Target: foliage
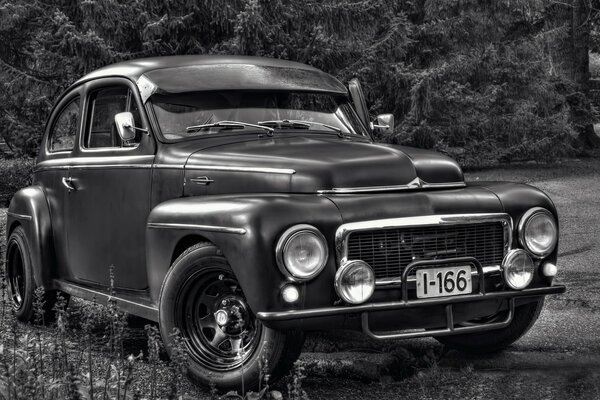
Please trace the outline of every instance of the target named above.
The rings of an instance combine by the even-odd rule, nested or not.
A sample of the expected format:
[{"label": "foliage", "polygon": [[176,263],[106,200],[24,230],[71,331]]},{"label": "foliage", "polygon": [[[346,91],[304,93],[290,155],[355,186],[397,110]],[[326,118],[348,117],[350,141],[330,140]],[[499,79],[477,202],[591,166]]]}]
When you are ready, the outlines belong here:
[{"label": "foliage", "polygon": [[0,0],[0,34],[5,39],[0,44],[0,104],[0,135],[23,154],[34,154],[52,103],[67,86],[86,72],[116,61],[147,56],[179,54],[247,54],[290,59],[314,65],[346,81],[356,76],[365,84],[372,115],[392,110],[398,122],[395,133],[379,140],[437,149],[455,156],[465,165],[486,165],[518,159],[546,159],[568,153],[574,133],[566,94],[570,89],[569,84],[553,74],[547,50],[561,30],[548,30],[544,23],[545,3],[540,0],[502,0],[498,1],[454,0],[419,0],[404,2],[389,0],[326,1],[272,0],[210,0],[199,2],[184,0],[130,0],[119,2],[104,0],[30,2],[26,0]]},{"label": "foliage", "polygon": [[0,158],[0,204],[2,205],[10,200],[15,192],[31,184],[31,178],[34,162],[32,159],[24,157],[23,158],[7,159]]}]

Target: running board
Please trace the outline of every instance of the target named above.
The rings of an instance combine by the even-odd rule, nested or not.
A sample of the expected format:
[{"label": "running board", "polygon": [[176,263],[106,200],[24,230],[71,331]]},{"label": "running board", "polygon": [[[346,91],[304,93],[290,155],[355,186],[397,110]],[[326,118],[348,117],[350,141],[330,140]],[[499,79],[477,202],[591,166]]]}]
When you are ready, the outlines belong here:
[{"label": "running board", "polygon": [[156,322],[159,320],[159,309],[146,298],[137,296],[133,296],[120,293],[116,295],[111,296],[105,291],[98,289],[93,289],[73,283],[55,279],[54,283],[56,288],[61,291],[76,297],[106,305],[111,297],[116,300],[118,308],[128,313]]}]

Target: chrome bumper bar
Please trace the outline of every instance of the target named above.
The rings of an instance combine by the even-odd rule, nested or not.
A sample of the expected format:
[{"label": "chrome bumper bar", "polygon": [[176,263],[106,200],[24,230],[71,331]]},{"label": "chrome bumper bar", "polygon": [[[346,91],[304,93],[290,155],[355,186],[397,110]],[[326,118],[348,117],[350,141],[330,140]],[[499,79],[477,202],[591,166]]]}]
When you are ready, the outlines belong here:
[{"label": "chrome bumper bar", "polygon": [[311,309],[291,310],[272,312],[258,312],[257,317],[262,320],[267,321],[279,321],[319,317],[325,317],[346,314],[352,314],[413,308],[471,302],[499,299],[505,299],[544,296],[545,295],[564,293],[566,289],[562,284],[548,287],[526,289],[521,291],[506,291],[481,294],[481,293],[451,297],[411,300],[406,301],[402,300],[397,301],[365,304],[353,306],[328,307]]}]

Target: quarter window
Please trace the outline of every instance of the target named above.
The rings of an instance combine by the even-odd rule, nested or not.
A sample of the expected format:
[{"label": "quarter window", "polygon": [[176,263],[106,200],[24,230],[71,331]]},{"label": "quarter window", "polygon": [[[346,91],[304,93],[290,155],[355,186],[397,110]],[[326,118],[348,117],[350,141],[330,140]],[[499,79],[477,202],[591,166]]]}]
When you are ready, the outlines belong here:
[{"label": "quarter window", "polygon": [[84,147],[89,148],[110,148],[131,147],[138,143],[142,135],[138,131],[135,138],[128,143],[123,143],[118,133],[114,120],[114,116],[119,113],[128,111],[132,113],[134,117],[135,126],[141,127],[141,121],[139,109],[135,100],[130,90],[126,87],[112,87],[97,90],[91,93],[90,98],[90,114],[87,132],[84,139]]},{"label": "quarter window", "polygon": [[68,151],[73,149],[78,126],[79,108],[80,103],[79,98],[77,98],[64,107],[53,126],[50,136],[49,150],[53,152],[60,151]]}]

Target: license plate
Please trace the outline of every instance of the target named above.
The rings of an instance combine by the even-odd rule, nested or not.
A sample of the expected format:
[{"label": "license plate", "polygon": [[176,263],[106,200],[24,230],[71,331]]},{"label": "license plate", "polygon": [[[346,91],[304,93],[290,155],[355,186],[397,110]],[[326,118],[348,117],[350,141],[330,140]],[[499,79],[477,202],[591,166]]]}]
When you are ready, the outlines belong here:
[{"label": "license plate", "polygon": [[453,267],[434,268],[420,269],[416,270],[417,298],[425,298],[460,295],[465,294],[470,294],[472,290],[471,271],[471,266],[457,266]]}]

